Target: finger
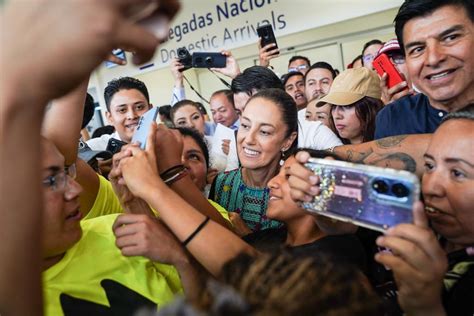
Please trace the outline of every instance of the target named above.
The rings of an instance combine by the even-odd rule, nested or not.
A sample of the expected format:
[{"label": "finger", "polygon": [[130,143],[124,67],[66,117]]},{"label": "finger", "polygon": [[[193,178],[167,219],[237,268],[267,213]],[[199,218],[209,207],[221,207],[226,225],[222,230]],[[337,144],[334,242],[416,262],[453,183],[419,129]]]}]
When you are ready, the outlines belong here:
[{"label": "finger", "polygon": [[405,89],[393,95],[392,98],[393,101],[397,100],[405,96],[413,94],[412,93],[409,89]]},{"label": "finger", "polygon": [[278,53],[279,55],[279,50],[277,47],[276,49],[269,51],[267,51],[268,57],[269,58],[273,58],[277,57]]},{"label": "finger", "polygon": [[120,249],[124,248],[125,247],[137,246],[139,241],[138,240],[137,236],[134,234],[130,234],[132,235],[124,235],[116,238],[115,243],[116,246]]},{"label": "finger", "polygon": [[387,85],[387,80],[388,76],[387,73],[384,72],[380,79],[381,79],[381,86],[384,87]]},{"label": "finger", "polygon": [[424,211],[424,206],[422,202],[418,201],[414,203],[413,208],[413,212],[414,224],[417,226],[429,229],[429,222],[427,217]]},{"label": "finger", "polygon": [[304,151],[301,151],[297,153],[295,157],[297,161],[303,164],[307,162],[308,162],[309,158],[310,158],[310,154],[308,152]]},{"label": "finger", "polygon": [[142,248],[137,246],[138,245],[129,245],[131,246],[126,246],[120,249],[123,256],[131,257],[132,256],[144,256],[145,253],[144,252]]},{"label": "finger", "polygon": [[263,49],[267,51],[271,49],[277,45],[274,43],[270,43],[263,47]]},{"label": "finger", "polygon": [[107,56],[106,61],[108,61],[114,63],[118,65],[126,65],[126,60],[122,59],[118,57],[112,53]]},{"label": "finger", "polygon": [[116,47],[124,46],[132,47],[136,54],[133,55],[133,63],[138,65],[143,63],[149,60],[153,57],[155,50],[159,43],[158,39],[151,33],[144,28],[129,21],[122,21],[117,32],[116,41]]},{"label": "finger", "polygon": [[155,152],[155,141],[157,129],[158,128],[156,122],[152,122],[150,129],[147,136],[147,140],[146,144],[145,151],[154,156]]},{"label": "finger", "polygon": [[112,227],[113,230],[115,231],[116,228],[123,226],[123,225],[136,223],[138,220],[138,215],[132,214],[120,214],[116,219]]},{"label": "finger", "polygon": [[392,251],[394,255],[401,257],[406,262],[416,269],[423,269],[430,265],[432,260],[418,245],[413,242],[399,237],[393,236],[381,236],[377,238],[376,243],[379,246],[388,248]]},{"label": "finger", "polygon": [[389,89],[388,88],[388,93],[392,95],[396,93],[400,92],[405,89],[406,89],[407,85],[407,82],[405,81],[402,82],[394,86]]},{"label": "finger", "polygon": [[[419,273],[405,261],[401,258],[389,252],[380,252],[375,255],[374,259],[379,263],[388,268],[391,269],[396,277],[397,281],[406,280],[406,277],[409,276],[417,275]],[[413,281],[412,276],[409,281]]]}]

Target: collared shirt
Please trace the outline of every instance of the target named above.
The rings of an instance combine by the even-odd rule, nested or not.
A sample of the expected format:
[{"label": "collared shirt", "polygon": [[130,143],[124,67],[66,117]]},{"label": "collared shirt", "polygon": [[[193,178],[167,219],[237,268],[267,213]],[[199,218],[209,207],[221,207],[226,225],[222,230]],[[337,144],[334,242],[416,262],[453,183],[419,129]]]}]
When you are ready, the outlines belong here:
[{"label": "collared shirt", "polygon": [[383,138],[397,135],[414,134],[433,133],[441,123],[441,122],[448,112],[434,108],[430,104],[427,96],[422,93],[404,97],[387,105],[377,114],[376,123],[375,139]]}]

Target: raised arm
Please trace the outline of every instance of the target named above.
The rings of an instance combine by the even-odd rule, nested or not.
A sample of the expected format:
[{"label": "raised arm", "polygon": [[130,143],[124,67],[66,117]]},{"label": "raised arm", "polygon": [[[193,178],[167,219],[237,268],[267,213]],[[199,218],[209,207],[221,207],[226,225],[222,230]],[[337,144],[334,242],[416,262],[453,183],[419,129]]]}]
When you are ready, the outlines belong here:
[{"label": "raised arm", "polygon": [[[120,168],[125,182],[132,193],[148,202],[151,206],[159,212],[161,219],[181,242],[188,240],[186,247],[196,259],[213,275],[218,275],[226,262],[241,252],[255,253],[255,250],[230,231],[212,220],[207,221],[205,215],[197,210],[172,190],[161,180],[157,167],[153,139],[149,137],[146,152],[136,147],[129,147],[129,153],[130,157],[121,159]],[[154,133],[151,137],[155,137]]]}]

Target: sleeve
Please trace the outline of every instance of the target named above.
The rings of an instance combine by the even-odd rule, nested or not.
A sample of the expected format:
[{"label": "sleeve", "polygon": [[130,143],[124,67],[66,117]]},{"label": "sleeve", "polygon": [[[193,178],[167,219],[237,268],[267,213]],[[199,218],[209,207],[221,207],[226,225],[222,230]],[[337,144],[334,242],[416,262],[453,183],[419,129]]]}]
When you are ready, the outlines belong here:
[{"label": "sleeve", "polygon": [[85,216],[83,220],[87,220],[93,218],[99,217],[100,216],[118,213],[123,213],[123,210],[118,198],[115,193],[110,182],[102,176],[99,175],[99,190],[95,201],[89,213]]},{"label": "sleeve", "polygon": [[299,121],[298,144],[298,148],[309,148],[317,150],[322,150],[342,145],[341,141],[332,131],[332,130],[320,122],[310,121]]},{"label": "sleeve", "polygon": [[375,140],[391,136],[391,135],[388,130],[388,129],[390,125],[388,111],[387,104],[387,106],[380,111],[377,115],[376,117],[375,132],[374,138]]},{"label": "sleeve", "polygon": [[222,217],[230,223],[231,223],[228,213],[228,211],[223,207],[214,201],[209,199],[208,198],[209,203],[220,213]]},{"label": "sleeve", "polygon": [[172,98],[170,104],[172,106],[173,106],[178,102],[185,99],[186,98],[185,94],[185,90],[184,86],[182,87],[173,87],[172,93]]}]

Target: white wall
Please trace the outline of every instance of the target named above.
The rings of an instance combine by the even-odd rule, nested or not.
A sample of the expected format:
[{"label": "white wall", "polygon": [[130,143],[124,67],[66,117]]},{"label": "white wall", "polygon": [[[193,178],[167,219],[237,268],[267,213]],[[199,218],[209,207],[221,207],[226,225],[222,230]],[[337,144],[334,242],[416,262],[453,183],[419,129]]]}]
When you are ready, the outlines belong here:
[{"label": "white wall", "polygon": [[[293,55],[301,54],[310,58],[312,62],[321,61],[328,61],[336,68],[343,70],[347,64],[351,62],[354,57],[361,53],[362,45],[369,40],[376,38],[386,40],[395,37],[392,22],[398,9],[395,8],[327,25],[285,36],[276,36],[281,52],[281,56],[272,61],[276,73],[281,74],[285,73],[288,59]],[[121,76],[131,75],[145,82],[149,90],[152,104],[159,106],[170,102],[173,81],[169,68],[155,69],[148,71],[137,71],[137,67],[127,66],[108,69],[101,67],[94,72],[89,86],[97,89],[101,106],[105,109],[105,104],[103,99],[102,92],[108,81]],[[186,77],[203,96],[208,99],[213,91],[225,88],[223,84],[212,74],[206,69],[190,69],[185,72]],[[233,49],[232,52],[239,62],[241,69],[254,65],[258,60],[257,44],[253,44]],[[187,87],[186,91],[188,98],[198,101],[198,97]]]}]

